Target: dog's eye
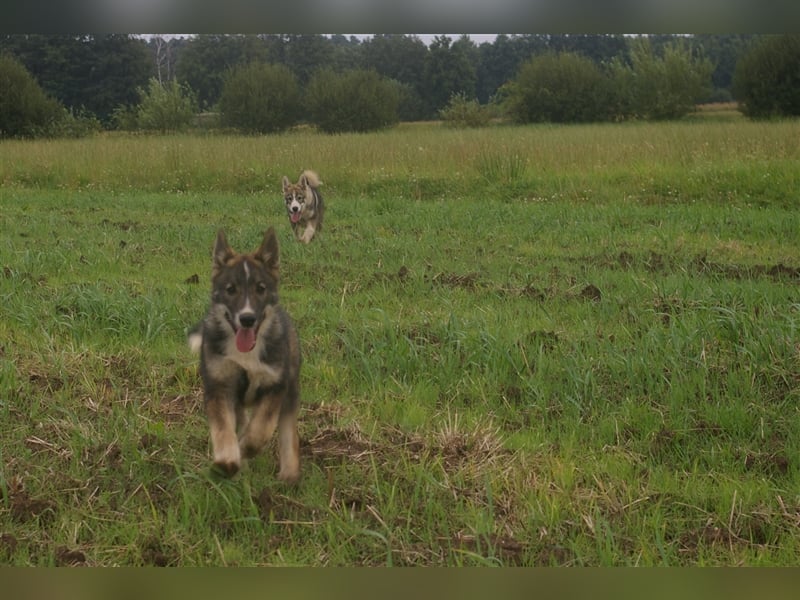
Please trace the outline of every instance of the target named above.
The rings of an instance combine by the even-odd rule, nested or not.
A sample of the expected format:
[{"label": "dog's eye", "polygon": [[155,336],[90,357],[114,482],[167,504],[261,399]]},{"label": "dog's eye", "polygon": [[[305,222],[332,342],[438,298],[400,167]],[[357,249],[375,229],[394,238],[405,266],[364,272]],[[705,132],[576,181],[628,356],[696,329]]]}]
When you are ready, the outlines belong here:
[{"label": "dog's eye", "polygon": [[236,294],[237,292],[237,288],[235,284],[228,284],[225,288],[225,292],[229,295],[231,296]]},{"label": "dog's eye", "polygon": [[260,295],[262,295],[266,293],[267,289],[266,283],[260,282],[256,285],[256,292]]}]

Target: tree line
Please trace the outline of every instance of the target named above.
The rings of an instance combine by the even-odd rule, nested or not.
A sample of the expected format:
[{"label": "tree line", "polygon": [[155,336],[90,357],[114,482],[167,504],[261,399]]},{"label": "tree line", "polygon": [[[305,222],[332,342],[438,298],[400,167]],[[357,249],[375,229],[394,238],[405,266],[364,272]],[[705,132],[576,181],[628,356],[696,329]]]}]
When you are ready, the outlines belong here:
[{"label": "tree line", "polygon": [[[5,35],[0,37],[0,54],[22,65],[47,98],[57,101],[74,118],[93,120],[98,127],[132,126],[143,116],[142,105],[149,100],[151,112],[161,109],[156,99],[185,112],[218,111],[226,105],[228,115],[259,110],[252,99],[282,87],[284,103],[298,94],[311,102],[298,102],[286,119],[335,122],[351,118],[337,102],[368,107],[378,100],[392,109],[374,117],[378,127],[398,120],[435,120],[469,103],[474,107],[504,104],[504,110],[519,122],[620,119],[620,118],[671,118],[679,114],[670,106],[660,106],[676,86],[683,86],[682,106],[698,102],[744,100],[753,115],[787,110],[764,106],[749,97],[747,77],[756,78],[763,62],[775,70],[775,59],[747,58],[756,64],[746,69],[742,58],[755,56],[780,35],[678,35],[623,36],[615,34],[497,35],[494,41],[476,44],[466,34],[457,38],[437,35],[428,46],[413,34],[379,34],[364,39],[336,34],[206,34],[167,39],[132,35]],[[788,70],[798,62],[796,36],[782,36],[782,47],[765,52],[781,54]],[[373,94],[347,95],[346,86],[371,89]],[[790,88],[800,86],[791,76],[773,75]],[[645,73],[653,81],[647,90],[640,83]],[[0,97],[0,115],[11,100]],[[780,95],[791,105],[792,89]],[[241,81],[249,67],[252,82]],[[230,89],[238,73],[237,93]]]}]

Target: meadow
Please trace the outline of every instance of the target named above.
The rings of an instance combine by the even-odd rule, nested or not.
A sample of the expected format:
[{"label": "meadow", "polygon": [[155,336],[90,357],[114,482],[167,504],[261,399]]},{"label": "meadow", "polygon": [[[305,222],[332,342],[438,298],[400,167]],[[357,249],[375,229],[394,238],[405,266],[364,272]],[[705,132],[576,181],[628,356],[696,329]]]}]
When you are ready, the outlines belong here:
[{"label": "meadow", "polygon": [[[436,124],[406,124],[382,133],[330,136],[303,129],[266,137],[201,134],[146,136],[105,134],[88,140],[0,141],[0,565],[606,566],[635,565],[796,565],[800,560],[800,197],[800,121],[750,122],[727,110],[709,110],[679,122],[449,129]],[[213,476],[197,361],[185,342],[185,331],[202,317],[208,304],[211,245],[220,226],[236,250],[253,250],[267,226],[275,225],[281,246],[282,302],[298,324],[302,344],[301,481],[296,487],[277,482],[274,446],[230,480]],[[323,231],[308,247],[293,241],[280,194],[280,176],[295,178],[304,167],[319,171],[328,208]]]}]

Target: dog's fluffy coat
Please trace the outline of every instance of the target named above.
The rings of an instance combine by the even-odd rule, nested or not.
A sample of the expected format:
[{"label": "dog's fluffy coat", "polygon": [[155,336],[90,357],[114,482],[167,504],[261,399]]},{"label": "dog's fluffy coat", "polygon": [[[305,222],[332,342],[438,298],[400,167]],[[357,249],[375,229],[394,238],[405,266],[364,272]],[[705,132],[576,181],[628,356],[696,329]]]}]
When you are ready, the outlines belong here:
[{"label": "dog's fluffy coat", "polygon": [[316,173],[310,170],[305,170],[301,174],[296,184],[292,184],[286,175],[282,177],[282,186],[286,210],[296,239],[307,244],[312,240],[316,232],[321,230],[325,208],[323,200],[318,188],[322,183]]},{"label": "dog's fluffy coat", "polygon": [[200,354],[200,372],[204,388],[205,406],[210,429],[214,465],[226,475],[233,475],[240,469],[242,458],[252,458],[266,445],[277,427],[279,441],[280,479],[292,482],[299,478],[299,438],[297,428],[299,404],[299,376],[301,362],[298,335],[289,315],[279,304],[278,293],[279,253],[274,228],[265,231],[261,247],[249,254],[239,254],[230,247],[222,230],[218,232],[213,252],[210,307],[206,316],[189,334],[189,345]]}]

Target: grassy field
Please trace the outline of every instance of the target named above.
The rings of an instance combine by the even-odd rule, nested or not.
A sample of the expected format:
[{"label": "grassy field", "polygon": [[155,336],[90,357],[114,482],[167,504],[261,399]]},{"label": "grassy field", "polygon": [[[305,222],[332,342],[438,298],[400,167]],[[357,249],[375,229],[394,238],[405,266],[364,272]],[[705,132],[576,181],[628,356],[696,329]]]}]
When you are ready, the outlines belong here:
[{"label": "grassy field", "polygon": [[[113,136],[64,141],[3,141],[0,150],[0,564],[34,565],[796,565],[800,559],[800,198],[800,122],[751,123],[724,111],[708,111],[679,123],[572,126],[495,127],[470,132],[414,123],[376,134],[327,136],[301,130],[274,137],[192,136]],[[277,482],[274,451],[260,456],[232,481],[213,477],[197,364],[184,335],[208,307],[211,244],[219,226],[237,250],[253,250],[268,225],[275,224],[281,244],[282,302],[298,323],[303,349],[301,440],[303,480],[294,488]],[[294,242],[282,209],[280,175],[295,177],[304,167],[319,170],[328,207],[324,231],[309,247]]]}]

